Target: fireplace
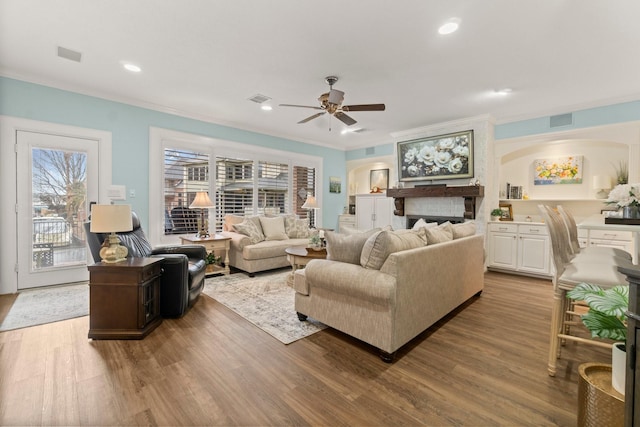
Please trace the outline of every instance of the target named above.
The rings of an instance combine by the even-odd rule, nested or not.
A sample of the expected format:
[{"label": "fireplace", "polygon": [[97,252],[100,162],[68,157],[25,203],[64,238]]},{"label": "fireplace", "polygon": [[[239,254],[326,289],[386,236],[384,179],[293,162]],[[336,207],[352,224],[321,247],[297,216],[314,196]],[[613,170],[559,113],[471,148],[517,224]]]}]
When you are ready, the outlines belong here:
[{"label": "fireplace", "polygon": [[413,215],[407,215],[406,218],[407,223],[406,225],[407,229],[411,229],[418,220],[422,218],[425,222],[429,223],[436,222],[439,224],[441,224],[448,221],[452,223],[461,223],[465,221],[464,217],[442,216]]}]

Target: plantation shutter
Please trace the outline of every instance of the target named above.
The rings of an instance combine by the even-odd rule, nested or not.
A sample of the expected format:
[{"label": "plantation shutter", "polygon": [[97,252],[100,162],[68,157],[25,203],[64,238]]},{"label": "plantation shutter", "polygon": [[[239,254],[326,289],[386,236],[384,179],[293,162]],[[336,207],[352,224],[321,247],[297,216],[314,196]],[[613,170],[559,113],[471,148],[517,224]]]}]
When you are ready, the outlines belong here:
[{"label": "plantation shutter", "polygon": [[164,235],[176,234],[195,233],[198,229],[197,219],[200,214],[197,210],[189,209],[189,205],[193,202],[197,191],[209,191],[209,155],[184,149],[166,148],[164,152]]},{"label": "plantation shutter", "polygon": [[242,216],[256,214],[253,205],[254,171],[254,164],[252,160],[244,159],[235,159],[224,157],[216,157],[216,190],[214,203],[215,205],[215,228],[216,232],[222,231],[224,216],[228,214],[232,214]]},{"label": "plantation shutter", "polygon": [[302,166],[293,166],[293,190],[294,194],[293,201],[293,212],[301,218],[308,218],[310,222],[310,226],[315,226],[315,214],[314,210],[302,209],[302,205],[305,203],[307,195],[315,195],[315,170],[316,169]]},{"label": "plantation shutter", "polygon": [[289,187],[288,176],[288,164],[260,161],[258,164],[258,214],[276,215],[288,212],[289,200],[288,191]]}]

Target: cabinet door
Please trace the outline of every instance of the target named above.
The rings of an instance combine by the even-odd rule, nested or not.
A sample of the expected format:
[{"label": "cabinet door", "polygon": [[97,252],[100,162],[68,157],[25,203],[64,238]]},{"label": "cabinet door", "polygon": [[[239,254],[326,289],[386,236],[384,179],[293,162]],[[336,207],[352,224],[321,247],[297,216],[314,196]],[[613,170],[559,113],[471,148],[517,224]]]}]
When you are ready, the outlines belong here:
[{"label": "cabinet door", "polygon": [[525,234],[519,236],[518,243],[518,270],[523,271],[541,274],[549,274],[550,253],[548,236],[534,235],[529,235]]},{"label": "cabinet door", "polygon": [[489,259],[489,266],[515,270],[517,258],[516,260],[517,241],[515,233],[510,233],[490,232],[488,237]]},{"label": "cabinet door", "polygon": [[392,224],[392,218],[394,205],[393,204],[393,198],[382,196],[384,197],[376,197],[375,202],[374,227],[384,227]]},{"label": "cabinet door", "polygon": [[369,230],[374,228],[375,200],[372,196],[356,196],[356,225],[357,229],[362,230]]}]

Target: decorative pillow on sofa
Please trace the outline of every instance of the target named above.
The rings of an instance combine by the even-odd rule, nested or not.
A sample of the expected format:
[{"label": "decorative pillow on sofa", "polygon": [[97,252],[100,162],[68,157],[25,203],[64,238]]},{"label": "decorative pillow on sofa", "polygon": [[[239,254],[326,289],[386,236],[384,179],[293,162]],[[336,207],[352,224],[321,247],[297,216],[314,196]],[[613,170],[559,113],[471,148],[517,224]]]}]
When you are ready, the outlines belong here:
[{"label": "decorative pillow on sofa", "polygon": [[345,235],[330,231],[325,231],[325,238],[327,246],[327,259],[337,261],[359,265],[362,249],[365,243],[370,236],[379,232],[381,229],[373,229],[368,231],[349,235]]},{"label": "decorative pillow on sofa", "polygon": [[446,242],[447,241],[453,240],[453,234],[451,222],[447,222],[443,223],[436,227],[428,228],[424,228],[426,234],[427,240],[427,244],[429,245]]},{"label": "decorative pillow on sofa", "polygon": [[234,225],[236,232],[243,234],[248,236],[252,244],[258,243],[265,240],[265,237],[259,225],[256,225],[256,222],[249,217],[242,222]]},{"label": "decorative pillow on sofa", "polygon": [[452,224],[453,240],[465,237],[472,236],[476,234],[476,225],[475,221],[469,221],[465,222],[456,224]]},{"label": "decorative pillow on sofa", "polygon": [[236,215],[228,214],[224,217],[223,227],[223,231],[231,231],[231,232],[235,231],[234,226],[235,224],[239,224],[245,220],[245,217]]},{"label": "decorative pillow on sofa", "polygon": [[260,216],[259,218],[264,236],[266,241],[281,240],[288,240],[289,238],[285,231],[284,217],[280,216],[272,217],[264,217]]},{"label": "decorative pillow on sofa", "polygon": [[363,247],[360,259],[360,264],[365,268],[379,270],[390,254],[401,251],[425,246],[427,241],[425,234],[425,228],[422,227],[417,230],[382,231],[369,237]]},{"label": "decorative pillow on sofa", "polygon": [[294,214],[290,216],[285,216],[284,221],[285,231],[289,238],[306,238],[310,237],[309,224],[308,219],[297,219]]},{"label": "decorative pillow on sofa", "polygon": [[428,223],[423,219],[421,218],[413,225],[412,230],[417,230],[420,228],[428,228],[437,227],[439,223],[435,222],[432,222]]}]

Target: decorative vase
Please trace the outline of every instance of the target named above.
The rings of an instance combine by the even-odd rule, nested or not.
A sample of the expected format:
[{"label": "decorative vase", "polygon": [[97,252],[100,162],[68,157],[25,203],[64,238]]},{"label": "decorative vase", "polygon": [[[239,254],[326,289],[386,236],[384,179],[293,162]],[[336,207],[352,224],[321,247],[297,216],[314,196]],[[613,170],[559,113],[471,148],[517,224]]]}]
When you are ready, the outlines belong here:
[{"label": "decorative vase", "polygon": [[497,221],[502,217],[498,216],[491,216],[491,220],[493,221]]},{"label": "decorative vase", "polygon": [[638,219],[640,218],[640,214],[639,207],[637,206],[626,206],[624,207],[623,208],[623,218],[628,219]]},{"label": "decorative vase", "polygon": [[612,385],[614,389],[623,395],[625,394],[625,386],[626,364],[626,358],[625,343],[621,342],[613,343],[612,352]]}]

